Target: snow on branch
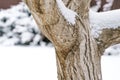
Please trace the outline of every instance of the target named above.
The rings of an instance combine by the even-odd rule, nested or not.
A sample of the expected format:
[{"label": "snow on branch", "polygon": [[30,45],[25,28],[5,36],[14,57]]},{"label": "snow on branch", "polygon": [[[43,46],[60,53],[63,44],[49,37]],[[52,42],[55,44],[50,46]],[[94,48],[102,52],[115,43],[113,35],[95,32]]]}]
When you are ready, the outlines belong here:
[{"label": "snow on branch", "polygon": [[76,20],[76,17],[77,13],[71,10],[65,6],[62,0],[56,0],[58,7],[62,15],[62,17],[63,15],[66,20],[67,21],[71,24],[74,25]]},{"label": "snow on branch", "polygon": [[100,33],[101,35],[102,30],[108,28],[110,29],[111,28],[115,29],[116,28],[120,27],[120,9],[115,9],[117,10],[113,10],[104,12],[98,12],[100,13],[96,12],[95,12],[91,10],[89,12],[89,17],[92,30],[92,32],[93,36],[97,38],[97,36],[98,38]]}]

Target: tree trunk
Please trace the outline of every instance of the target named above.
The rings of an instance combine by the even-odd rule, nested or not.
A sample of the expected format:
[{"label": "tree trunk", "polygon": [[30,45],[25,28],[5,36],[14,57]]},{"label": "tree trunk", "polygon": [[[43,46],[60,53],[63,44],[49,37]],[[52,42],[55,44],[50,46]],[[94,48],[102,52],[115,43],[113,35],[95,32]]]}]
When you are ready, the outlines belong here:
[{"label": "tree trunk", "polygon": [[89,24],[87,20],[85,22],[86,26],[83,27],[85,28],[80,27],[76,28],[75,32],[77,32],[77,37],[76,41],[73,45],[69,50],[64,50],[56,49],[57,61],[58,76],[58,80],[102,80],[101,73],[101,65],[100,60],[101,62],[100,57],[102,55],[99,55],[99,51],[98,51],[96,42],[94,40],[90,35],[90,31],[89,31],[90,29],[88,28]]},{"label": "tree trunk", "polygon": [[100,51],[98,51],[98,47],[97,43],[91,35],[90,31],[89,18],[88,11],[89,13],[89,4],[90,0],[63,0],[63,1],[67,7],[68,7],[72,10],[77,12],[78,15],[76,17],[76,23],[73,25],[69,24],[64,18],[64,17],[60,12],[57,5],[56,0],[24,0],[30,9],[40,29],[45,35],[53,44],[55,48],[56,52],[57,65],[58,73],[58,80],[102,80],[101,73],[101,68],[100,57],[101,59]]}]

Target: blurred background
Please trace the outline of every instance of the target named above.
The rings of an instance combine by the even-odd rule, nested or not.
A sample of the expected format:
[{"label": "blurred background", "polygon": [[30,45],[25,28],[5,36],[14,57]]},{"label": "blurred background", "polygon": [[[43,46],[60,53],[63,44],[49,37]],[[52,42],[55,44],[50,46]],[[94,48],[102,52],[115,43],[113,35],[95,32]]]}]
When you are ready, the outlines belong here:
[{"label": "blurred background", "polygon": [[49,45],[49,44],[51,45],[50,41],[45,37],[44,37],[38,29],[38,28],[31,15],[31,14],[28,9],[23,2],[20,1],[22,0],[1,0],[0,3],[0,45],[7,46],[19,45],[28,46],[36,46]]},{"label": "blurred background", "polygon": [[22,1],[23,0],[1,0],[0,3],[0,8],[6,9],[11,7],[9,6],[15,5]]},{"label": "blurred background", "polygon": [[[0,0],[0,45],[3,46],[51,46],[52,48],[52,45],[50,41],[44,36],[38,28],[29,10],[26,5],[21,1],[23,0]],[[91,3],[91,9],[98,12],[103,11],[107,11],[120,8],[120,4],[119,0],[92,0]],[[118,43],[117,48],[116,45],[108,50],[106,50],[108,51],[104,54],[111,55],[113,51],[109,51],[111,50],[114,50],[114,52],[116,51],[116,53],[120,53],[120,48]],[[116,48],[117,50],[115,50]]]}]

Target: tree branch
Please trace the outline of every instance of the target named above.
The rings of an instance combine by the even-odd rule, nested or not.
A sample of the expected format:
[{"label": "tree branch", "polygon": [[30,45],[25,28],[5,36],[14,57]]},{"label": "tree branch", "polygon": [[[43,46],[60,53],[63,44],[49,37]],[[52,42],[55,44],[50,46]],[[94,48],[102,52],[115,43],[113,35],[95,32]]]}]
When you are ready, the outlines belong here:
[{"label": "tree branch", "polygon": [[118,10],[115,10],[104,12],[97,13],[90,10],[89,15],[90,15],[90,19],[91,27],[92,34],[97,41],[99,46],[99,48],[101,52],[102,53],[103,53],[105,49],[112,45],[119,43],[120,43],[120,34],[119,36],[120,32],[120,9],[116,9]]},{"label": "tree branch", "polygon": [[120,43],[120,26],[119,28],[113,29],[103,29],[102,33],[100,34],[99,38],[96,38],[97,41],[99,46],[99,51],[100,49],[101,53],[103,53],[105,49],[113,45]]}]

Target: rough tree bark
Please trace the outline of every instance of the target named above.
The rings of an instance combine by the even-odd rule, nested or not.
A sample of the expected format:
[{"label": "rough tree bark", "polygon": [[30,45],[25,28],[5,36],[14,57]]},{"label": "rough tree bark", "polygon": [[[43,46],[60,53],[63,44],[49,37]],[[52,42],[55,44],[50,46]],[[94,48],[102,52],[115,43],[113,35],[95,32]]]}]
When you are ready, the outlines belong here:
[{"label": "rough tree bark", "polygon": [[100,54],[103,50],[98,48],[105,46],[104,42],[102,45],[98,45],[96,39],[93,38],[90,31],[89,15],[88,14],[89,10],[90,0],[63,0],[64,4],[70,9],[76,12],[79,15],[76,17],[76,21],[75,25],[72,25],[67,22],[64,18],[59,10],[57,5],[56,0],[24,0],[24,1],[28,6],[34,18],[40,29],[43,33],[53,44],[55,48],[56,52],[57,65],[58,73],[58,80],[102,80],[101,71],[101,54]]}]

